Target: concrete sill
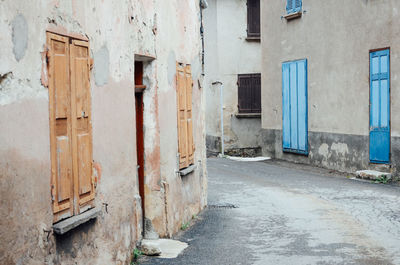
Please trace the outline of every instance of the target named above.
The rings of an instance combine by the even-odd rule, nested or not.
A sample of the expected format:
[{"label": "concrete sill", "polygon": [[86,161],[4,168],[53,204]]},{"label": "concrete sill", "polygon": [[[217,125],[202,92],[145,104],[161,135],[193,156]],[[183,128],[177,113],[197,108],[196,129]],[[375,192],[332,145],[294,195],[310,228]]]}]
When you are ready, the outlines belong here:
[{"label": "concrete sill", "polygon": [[303,12],[300,9],[300,11],[293,13],[288,14],[284,16],[283,16],[287,21],[297,18],[301,17]]},{"label": "concrete sill", "polygon": [[180,176],[184,176],[189,174],[193,172],[196,168],[196,165],[191,165],[185,168],[180,170],[179,172]]},{"label": "concrete sill", "polygon": [[260,42],[261,41],[261,37],[246,37],[246,41],[253,42]]},{"label": "concrete sill", "polygon": [[69,218],[57,223],[53,225],[53,229],[54,233],[60,235],[64,234],[74,228],[92,219],[97,218],[100,214],[102,209],[98,208],[93,208],[81,214]]},{"label": "concrete sill", "polygon": [[241,118],[261,118],[261,113],[236,113],[235,116],[240,119]]}]

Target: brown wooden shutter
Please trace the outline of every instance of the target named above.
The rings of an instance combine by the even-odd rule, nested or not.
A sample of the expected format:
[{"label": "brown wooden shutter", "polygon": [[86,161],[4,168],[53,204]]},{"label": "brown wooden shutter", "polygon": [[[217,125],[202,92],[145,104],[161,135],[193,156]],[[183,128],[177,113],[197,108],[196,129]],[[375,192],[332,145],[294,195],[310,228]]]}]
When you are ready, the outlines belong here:
[{"label": "brown wooden shutter", "polygon": [[51,186],[53,204],[54,222],[80,213],[91,207],[95,194],[94,189],[92,161],[91,102],[89,76],[90,67],[89,48],[88,43],[84,41],[70,40],[70,38],[50,33],[47,33],[47,41],[49,48],[49,84],[50,130],[51,164],[52,171]]},{"label": "brown wooden shutter", "polygon": [[261,74],[252,74],[252,105],[251,112],[254,113],[261,113]]},{"label": "brown wooden shutter", "polygon": [[73,155],[74,173],[74,193],[78,202],[75,206],[76,213],[80,213],[90,207],[90,203],[94,198],[95,193],[94,188],[93,174],[92,145],[91,107],[91,102],[89,76],[90,67],[89,46],[88,42],[75,40],[72,40],[70,51],[71,73],[72,108],[72,118]]},{"label": "brown wooden shutter", "polygon": [[73,177],[71,141],[71,117],[70,98],[71,100],[69,77],[69,38],[49,33],[47,35],[47,41],[49,48],[49,67],[48,71],[49,77],[49,94],[50,128],[51,167],[51,189],[53,205],[54,222],[73,215]]},{"label": "brown wooden shutter", "polygon": [[247,32],[248,37],[252,37],[255,38],[260,37],[260,0],[248,0],[247,3],[247,21],[248,25]]},{"label": "brown wooden shutter", "polygon": [[187,141],[188,138],[187,133],[187,128],[188,122],[187,124],[186,100],[187,102],[186,90],[185,69],[177,63],[177,97],[178,119],[178,141],[179,163],[179,168],[183,168],[188,166],[189,160],[188,162]]},{"label": "brown wooden shutter", "polygon": [[238,77],[238,113],[261,113],[261,74],[239,74]]},{"label": "brown wooden shutter", "polygon": [[192,66],[188,65],[185,67],[186,87],[186,100],[187,122],[187,129],[188,131],[187,136],[188,160],[188,164],[193,164],[194,162],[194,153],[193,132],[192,111],[192,92],[193,84],[191,72],[191,67]]},{"label": "brown wooden shutter", "polygon": [[240,74],[242,75],[238,75],[238,112],[241,113],[251,113],[252,105],[252,101],[251,103],[252,97],[252,84],[251,75],[247,74]]}]

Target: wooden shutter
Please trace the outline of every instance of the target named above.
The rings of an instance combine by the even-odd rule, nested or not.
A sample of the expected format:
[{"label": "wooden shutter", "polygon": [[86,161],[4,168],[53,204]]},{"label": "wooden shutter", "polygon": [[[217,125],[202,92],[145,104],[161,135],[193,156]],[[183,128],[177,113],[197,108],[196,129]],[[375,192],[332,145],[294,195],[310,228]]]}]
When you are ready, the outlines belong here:
[{"label": "wooden shutter", "polygon": [[238,113],[261,113],[261,74],[239,74],[238,77]]},{"label": "wooden shutter", "polygon": [[78,202],[75,206],[75,212],[80,213],[88,208],[95,195],[93,177],[92,145],[91,104],[89,76],[90,67],[89,48],[88,42],[76,40],[72,40],[70,50],[71,74],[72,108],[72,126],[73,148],[74,180],[74,193]]},{"label": "wooden shutter", "polygon": [[177,64],[177,95],[178,137],[179,166],[180,169],[184,168],[194,163],[194,150],[193,133],[192,110],[192,90],[193,84],[191,74],[191,69],[190,65],[184,66]]},{"label": "wooden shutter", "polygon": [[247,24],[248,22],[247,35],[249,37],[260,37],[260,0],[248,0],[247,3]]},{"label": "wooden shutter", "polygon": [[287,0],[287,2],[286,9],[287,13],[292,13],[299,12],[301,10],[302,6],[302,0]]},{"label": "wooden shutter", "polygon": [[282,63],[282,74],[283,116],[283,147],[284,151],[306,154],[308,153],[308,132],[307,111],[308,107],[307,92],[307,59]]},{"label": "wooden shutter", "polygon": [[251,100],[252,96],[251,85],[251,75],[249,74],[240,74],[242,75],[238,75],[238,109],[239,113],[250,113],[252,105]]},{"label": "wooden shutter", "polygon": [[48,73],[49,77],[49,99],[50,133],[51,163],[51,192],[53,204],[54,222],[73,215],[73,180],[72,175],[73,173],[71,151],[71,109],[70,105],[71,99],[69,77],[69,38],[49,33],[47,35],[49,65]]},{"label": "wooden shutter", "polygon": [[252,74],[252,105],[251,112],[254,113],[261,113],[261,74]]},{"label": "wooden shutter", "polygon": [[187,114],[186,110],[187,104],[186,86],[185,69],[181,65],[177,64],[177,97],[178,119],[178,141],[179,163],[179,168],[183,168],[188,166],[189,160],[188,162],[187,141],[188,137],[187,132]]},{"label": "wooden shutter", "polygon": [[302,0],[293,0],[295,1],[294,4],[294,12],[297,12],[301,10],[302,6]]},{"label": "wooden shutter", "polygon": [[188,157],[188,164],[193,164],[194,162],[194,153],[193,132],[192,111],[192,91],[193,85],[190,65],[185,66],[185,77],[186,97],[187,127],[188,132],[187,133],[187,145],[188,151],[187,149]]}]

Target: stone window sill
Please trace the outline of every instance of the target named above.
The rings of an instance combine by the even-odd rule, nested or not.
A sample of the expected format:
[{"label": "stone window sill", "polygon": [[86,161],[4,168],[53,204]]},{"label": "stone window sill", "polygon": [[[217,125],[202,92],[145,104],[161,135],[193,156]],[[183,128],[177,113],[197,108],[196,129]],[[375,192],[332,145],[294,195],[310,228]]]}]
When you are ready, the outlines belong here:
[{"label": "stone window sill", "polygon": [[288,21],[296,18],[300,18],[301,17],[303,12],[302,11],[301,9],[300,11],[293,13],[287,14],[284,16],[283,17]]},{"label": "stone window sill", "polygon": [[246,37],[246,41],[253,42],[260,42],[261,41],[261,37],[260,36],[254,37],[256,36],[250,36],[252,37],[247,36],[249,37]]},{"label": "stone window sill", "polygon": [[179,171],[180,176],[185,176],[191,173],[196,169],[196,165],[191,165],[187,167],[180,170]]},{"label": "stone window sill", "polygon": [[53,225],[53,229],[54,233],[60,235],[64,234],[69,231],[82,224],[87,222],[92,219],[97,218],[100,214],[102,209],[98,208],[93,208],[81,214],[69,218],[59,222]]},{"label": "stone window sill", "polygon": [[261,118],[261,113],[236,113],[235,116],[240,119],[241,118]]}]

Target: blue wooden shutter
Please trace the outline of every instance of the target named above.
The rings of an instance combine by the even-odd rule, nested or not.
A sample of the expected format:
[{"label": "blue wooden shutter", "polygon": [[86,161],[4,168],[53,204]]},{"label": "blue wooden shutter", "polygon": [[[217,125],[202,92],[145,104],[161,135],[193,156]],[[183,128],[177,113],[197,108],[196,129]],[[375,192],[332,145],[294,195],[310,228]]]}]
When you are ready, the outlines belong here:
[{"label": "blue wooden shutter", "polygon": [[294,8],[293,3],[294,0],[287,0],[287,2],[286,9],[287,13],[292,13],[293,11],[293,6]]},{"label": "blue wooden shutter", "polygon": [[308,148],[307,133],[308,129],[307,124],[307,60],[296,61],[283,63],[282,70],[282,78],[283,90],[282,94],[283,102],[283,129],[282,127],[283,147],[284,151],[287,151],[306,154],[308,153]]},{"label": "blue wooden shutter", "polygon": [[283,133],[282,131],[283,137],[283,148],[286,149],[290,149],[290,95],[290,90],[289,73],[289,69],[290,63],[284,63],[282,67],[282,77],[283,91],[282,95],[283,99]]},{"label": "blue wooden shutter", "polygon": [[302,0],[287,0],[286,10],[288,14],[298,12],[301,10],[302,6]]}]

